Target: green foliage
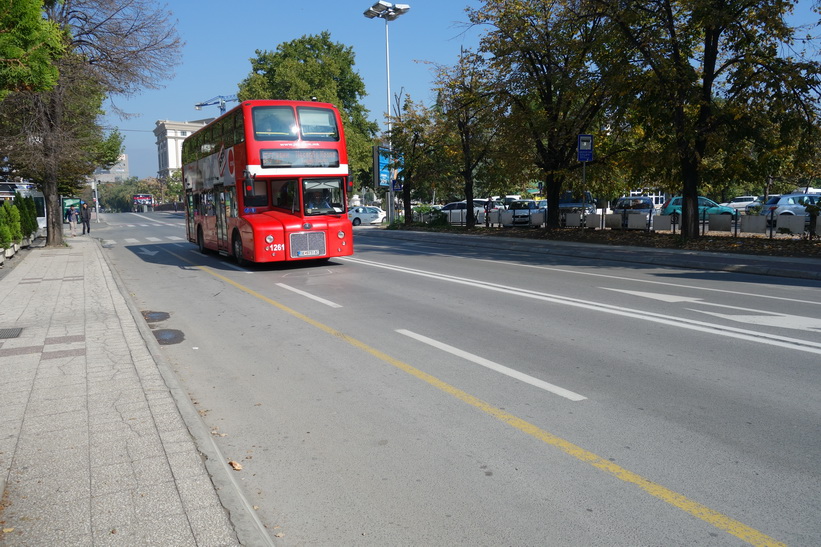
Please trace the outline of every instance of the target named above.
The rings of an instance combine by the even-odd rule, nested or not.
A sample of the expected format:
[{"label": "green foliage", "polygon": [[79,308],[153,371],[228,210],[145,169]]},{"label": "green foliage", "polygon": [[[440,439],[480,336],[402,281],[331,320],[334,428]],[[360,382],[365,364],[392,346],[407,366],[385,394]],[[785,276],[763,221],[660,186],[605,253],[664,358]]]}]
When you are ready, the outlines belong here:
[{"label": "green foliage", "polygon": [[177,169],[172,171],[169,177],[164,181],[166,185],[166,201],[176,201],[178,202],[183,200],[184,191],[182,179],[182,174],[181,170]]},{"label": "green foliage", "polygon": [[[173,75],[173,66],[179,62],[181,43],[168,10],[152,0],[130,0],[126,2],[49,0],[15,0],[2,3],[27,12],[0,12],[4,29],[20,22],[39,22],[43,29],[54,30],[65,47],[58,59],[48,55],[50,69],[57,78],[53,86],[19,86],[0,103],[0,150],[7,155],[16,174],[34,182],[44,194],[47,212],[47,245],[62,245],[62,219],[59,213],[59,195],[77,195],[82,191],[86,177],[92,174],[95,168],[114,165],[122,149],[122,137],[116,132],[108,135],[99,124],[102,102],[111,94],[133,95],[144,88],[158,88],[162,80]],[[42,39],[36,49],[42,54],[48,51],[48,40]],[[35,25],[25,31],[36,42]],[[21,17],[33,14],[35,19]]]},{"label": "green foliage", "polygon": [[36,208],[33,197],[29,196],[23,198],[19,193],[15,193],[13,202],[20,212],[20,224],[23,237],[29,237],[36,232],[38,228],[38,224],[36,216]]},{"label": "green foliage", "polygon": [[12,240],[11,233],[9,227],[0,220],[0,249],[5,249],[10,247]]},{"label": "green foliage", "polygon": [[23,236],[21,226],[21,216],[18,207],[12,203],[13,202],[8,200],[4,202],[3,207],[6,211],[6,216],[8,220],[8,225],[13,242],[20,243]]},{"label": "green foliage", "polygon": [[8,248],[13,241],[19,242],[21,238],[20,233],[20,216],[16,206],[13,205],[11,201],[4,201],[0,209],[0,247],[4,248]]},{"label": "green foliage", "polygon": [[42,17],[43,0],[16,0],[2,3],[0,7],[0,72],[0,101],[9,91],[28,90],[48,90],[56,84],[59,72],[54,62],[64,51],[62,34],[56,25]]},{"label": "green foliage", "polygon": [[[788,25],[785,16],[795,1],[775,2],[737,0],[715,3],[692,0],[683,1],[661,0],[650,10],[645,3],[616,0],[595,0],[590,6],[617,24],[616,41],[611,44],[613,57],[631,78],[614,81],[610,91],[625,97],[623,118],[628,126],[642,128],[648,142],[654,143],[660,153],[652,157],[659,164],[669,164],[674,157],[673,180],[678,180],[685,200],[682,231],[685,238],[698,236],[696,196],[710,191],[721,193],[728,181],[754,179],[759,183],[813,160],[806,150],[817,150],[819,139],[817,96],[821,85],[821,65],[794,48],[796,30]],[[792,49],[789,56],[783,55],[785,44]]]},{"label": "green foliage", "polygon": [[[66,54],[59,60],[60,78],[58,87],[49,91],[12,93],[0,105],[0,140],[17,174],[37,184],[46,193],[48,185],[52,185],[58,195],[75,195],[84,187],[86,178],[99,166],[107,167],[115,164],[122,151],[122,135],[115,131],[106,135],[98,121],[105,95],[101,86],[93,80],[82,58],[73,54]],[[33,131],[45,136],[37,139],[30,138]]]},{"label": "green foliage", "polygon": [[313,97],[320,101],[333,104],[339,108],[342,115],[351,169],[357,179],[367,181],[367,174],[371,167],[371,145],[378,126],[367,119],[368,110],[360,103],[365,94],[364,82],[354,68],[354,54],[352,48],[331,41],[330,32],[324,31],[318,35],[306,35],[301,38],[279,44],[275,51],[256,50],[256,57],[251,59],[251,74],[239,84],[238,96],[240,100],[257,99],[276,99],[309,100]]},{"label": "green foliage", "polygon": [[622,64],[613,62],[609,41],[613,34],[612,24],[605,18],[593,13],[581,16],[575,10],[579,5],[545,0],[486,0],[481,7],[467,10],[474,25],[486,25],[490,30],[482,37],[480,51],[488,57],[488,78],[493,84],[499,115],[497,119],[507,145],[499,147],[506,152],[499,159],[523,174],[522,166],[535,166],[540,172],[548,203],[547,227],[559,227],[558,197],[568,184],[577,180],[572,174],[580,171],[581,165],[576,159],[576,139],[579,134],[591,132],[597,139],[606,123],[605,113],[617,110],[619,96],[608,92],[611,84],[631,76]]},{"label": "green foliage", "polygon": [[0,248],[4,249],[9,247],[12,240],[11,237],[11,231],[9,225],[9,212],[4,206],[0,206]]}]

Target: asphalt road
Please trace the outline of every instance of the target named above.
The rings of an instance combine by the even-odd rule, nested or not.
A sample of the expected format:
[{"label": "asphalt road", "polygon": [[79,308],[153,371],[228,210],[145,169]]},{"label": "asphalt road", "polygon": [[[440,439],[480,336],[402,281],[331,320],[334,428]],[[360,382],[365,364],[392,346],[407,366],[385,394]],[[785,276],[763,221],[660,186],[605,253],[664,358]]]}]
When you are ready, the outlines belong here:
[{"label": "asphalt road", "polygon": [[818,282],[607,261],[514,250],[386,239],[368,228],[356,229],[356,255],[325,264],[271,265],[239,268],[227,258],[200,254],[185,240],[181,214],[109,214],[96,233],[132,297],[168,343],[161,350],[210,429],[223,456],[242,465],[234,478],[276,542],[283,545],[657,545],[820,544],[821,378],[821,302]]}]

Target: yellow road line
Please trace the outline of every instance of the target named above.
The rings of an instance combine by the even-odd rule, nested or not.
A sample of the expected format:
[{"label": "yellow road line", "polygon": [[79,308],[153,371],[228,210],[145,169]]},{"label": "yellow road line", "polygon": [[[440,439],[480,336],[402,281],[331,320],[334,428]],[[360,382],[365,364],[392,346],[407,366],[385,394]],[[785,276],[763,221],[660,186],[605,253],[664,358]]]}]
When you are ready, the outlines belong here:
[{"label": "yellow road line", "polygon": [[292,309],[203,266],[196,266],[201,270],[335,337],[348,343],[401,370],[513,427],[522,432],[559,449],[579,460],[589,464],[625,482],[633,484],[655,497],[732,535],[752,545],[766,547],[786,545],[753,528],[649,480],[618,465],[477,398],[443,381],[341,332]]}]

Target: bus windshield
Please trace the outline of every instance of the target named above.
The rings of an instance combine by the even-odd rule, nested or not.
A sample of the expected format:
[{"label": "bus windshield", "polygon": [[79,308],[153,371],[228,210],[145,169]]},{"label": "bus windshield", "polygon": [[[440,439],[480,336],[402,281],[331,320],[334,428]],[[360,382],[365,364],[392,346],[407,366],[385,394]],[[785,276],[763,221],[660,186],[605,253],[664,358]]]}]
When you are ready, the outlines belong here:
[{"label": "bus windshield", "polygon": [[305,205],[304,209],[305,215],[315,215],[340,213],[344,212],[343,185],[341,178],[317,178],[307,179],[303,179],[303,201]]}]

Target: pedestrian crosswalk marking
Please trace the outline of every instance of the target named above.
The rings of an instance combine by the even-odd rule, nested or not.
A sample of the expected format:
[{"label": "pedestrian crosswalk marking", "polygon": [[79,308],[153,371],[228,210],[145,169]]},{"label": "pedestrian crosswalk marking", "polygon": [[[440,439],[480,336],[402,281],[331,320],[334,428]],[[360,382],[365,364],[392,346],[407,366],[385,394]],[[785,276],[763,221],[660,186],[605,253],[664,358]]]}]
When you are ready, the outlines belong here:
[{"label": "pedestrian crosswalk marking", "polygon": [[[132,245],[146,242],[156,243],[166,241],[180,242],[181,241],[187,241],[186,238],[179,236],[166,236],[162,238],[154,237],[146,237],[142,239],[132,238],[127,238],[120,240],[122,243]],[[103,239],[103,244],[108,245],[117,245],[118,240]]]}]

